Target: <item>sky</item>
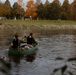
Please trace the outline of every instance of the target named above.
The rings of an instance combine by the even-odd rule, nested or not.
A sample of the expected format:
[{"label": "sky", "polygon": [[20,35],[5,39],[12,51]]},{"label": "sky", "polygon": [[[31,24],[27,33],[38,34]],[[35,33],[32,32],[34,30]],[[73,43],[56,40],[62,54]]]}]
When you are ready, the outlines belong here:
[{"label": "sky", "polygon": [[[9,0],[12,6],[13,5],[15,1],[16,2],[19,0]],[[28,0],[24,0],[22,1],[26,4],[27,1],[30,1]],[[75,0],[68,0],[69,2],[70,3],[71,3]],[[1,2],[5,2],[7,0],[0,0]],[[46,0],[40,0],[44,3]],[[60,1],[62,4],[64,0],[60,0]],[[54,0],[49,0],[47,1],[52,2]],[[33,0],[35,1],[37,0]]]}]

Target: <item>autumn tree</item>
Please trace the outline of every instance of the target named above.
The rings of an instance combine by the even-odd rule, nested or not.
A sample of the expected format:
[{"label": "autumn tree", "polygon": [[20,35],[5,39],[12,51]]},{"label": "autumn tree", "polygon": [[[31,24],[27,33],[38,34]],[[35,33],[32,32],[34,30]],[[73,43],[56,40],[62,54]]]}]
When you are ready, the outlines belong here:
[{"label": "autumn tree", "polygon": [[37,15],[36,10],[37,12],[37,7],[33,0],[29,0],[26,5],[26,9],[25,14],[26,17],[32,17],[30,18],[35,19]]},{"label": "autumn tree", "polygon": [[11,10],[9,6],[5,4],[1,3],[0,4],[0,16],[7,17],[5,18],[9,19],[11,14]]},{"label": "autumn tree", "polygon": [[67,20],[71,19],[70,18],[71,13],[69,13],[70,11],[70,5],[68,0],[64,0],[64,1],[61,8],[62,8],[61,12],[62,16],[61,14],[61,19]]},{"label": "autumn tree", "polygon": [[11,7],[11,5],[9,1],[10,0],[6,0],[5,3],[7,5]]},{"label": "autumn tree", "polygon": [[0,16],[3,16],[3,10],[4,12],[3,6],[2,2],[1,4],[0,2]]},{"label": "autumn tree", "polygon": [[76,21],[76,0],[74,0],[72,4],[71,3],[72,15],[72,19]]},{"label": "autumn tree", "polygon": [[7,5],[4,4],[5,16],[7,19],[10,19],[11,13],[11,8]]},{"label": "autumn tree", "polygon": [[12,12],[14,17],[18,18],[16,19],[21,19],[24,15],[24,9],[19,5],[18,4],[16,1],[13,6]]},{"label": "autumn tree", "polygon": [[7,10],[6,18],[8,19],[11,18],[11,9],[12,11],[11,5],[9,1],[10,0],[6,0],[5,3],[4,3],[6,7],[5,8],[7,7],[8,8],[4,10]]}]

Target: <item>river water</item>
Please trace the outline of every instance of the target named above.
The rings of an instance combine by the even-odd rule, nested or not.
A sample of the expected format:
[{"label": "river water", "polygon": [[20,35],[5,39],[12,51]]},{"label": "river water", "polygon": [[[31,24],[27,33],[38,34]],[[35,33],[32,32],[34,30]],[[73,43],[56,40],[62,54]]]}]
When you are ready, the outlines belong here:
[{"label": "river water", "polygon": [[[67,62],[69,61],[66,61],[70,58],[75,58],[76,56],[76,35],[70,34],[72,35],[66,34],[52,34],[54,35],[45,36],[47,35],[39,36],[38,52],[37,50],[37,52],[34,56],[34,57],[30,59],[33,61],[31,61],[27,59],[27,61],[25,57],[19,60],[13,61],[11,61],[12,68],[11,71],[11,75],[51,75],[56,68],[60,68],[66,65],[67,65],[67,68],[64,74],[65,75],[69,75],[68,72],[72,72],[70,73],[76,74],[76,61]],[[7,60],[8,58],[8,54],[7,56],[8,48],[9,47],[12,37],[12,35],[16,32],[13,32],[9,31],[5,33],[5,31],[1,32],[0,33],[0,57],[6,57]],[[54,75],[61,75],[61,70],[58,71],[52,75]],[[63,60],[59,60],[56,58],[63,58]],[[3,75],[3,73],[0,73],[0,75]],[[22,33],[20,32],[19,32],[20,34]]]}]

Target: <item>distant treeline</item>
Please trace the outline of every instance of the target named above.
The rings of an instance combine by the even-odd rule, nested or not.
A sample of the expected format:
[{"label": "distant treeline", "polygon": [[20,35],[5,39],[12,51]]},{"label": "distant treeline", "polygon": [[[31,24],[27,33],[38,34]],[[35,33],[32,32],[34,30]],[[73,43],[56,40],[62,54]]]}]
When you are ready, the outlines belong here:
[{"label": "distant treeline", "polygon": [[48,0],[46,0],[46,2],[44,4],[40,1],[42,0],[36,0],[36,2],[33,1],[35,0],[29,0],[26,4],[26,6],[23,1],[24,0],[19,0],[16,2],[11,6],[10,2],[8,1],[10,0],[6,0],[4,3],[0,2],[0,17],[6,17],[8,19],[27,19],[25,18],[29,19],[33,19],[46,20],[59,20],[57,19],[64,20],[76,20],[76,0],[75,0],[70,4],[68,0],[64,0],[63,4],[61,4],[59,0],[52,0],[54,1],[50,3]]}]

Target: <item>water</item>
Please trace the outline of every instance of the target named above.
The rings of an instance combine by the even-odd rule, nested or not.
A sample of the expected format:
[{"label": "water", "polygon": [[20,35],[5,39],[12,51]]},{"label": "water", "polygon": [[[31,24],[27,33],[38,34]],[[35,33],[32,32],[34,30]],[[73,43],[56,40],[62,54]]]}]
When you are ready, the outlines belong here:
[{"label": "water", "polygon": [[[73,58],[76,57],[76,35],[61,34],[57,35],[59,34],[56,35],[52,35],[39,37],[38,51],[37,52],[33,57],[34,58],[30,58],[34,61],[31,61],[25,57],[19,60],[17,59],[11,60],[12,69],[11,70],[11,75],[52,75],[54,69],[55,70],[57,68],[59,68],[65,65],[69,66],[68,67],[65,73],[65,75],[69,75],[68,74],[67,72],[69,71],[74,74],[76,74],[76,61],[69,62],[67,61],[69,58]],[[9,38],[7,34],[7,37],[5,33],[6,38],[4,41],[3,38],[0,37],[1,38],[0,47],[1,51],[0,52],[0,56],[6,57],[8,60],[7,51],[8,53],[9,41],[10,43]],[[59,71],[54,74],[55,75],[61,75],[61,71]],[[63,58],[63,60],[58,60],[55,58]],[[2,72],[0,75],[3,75]],[[3,34],[2,37],[4,36]],[[11,34],[10,32],[9,34]]]}]

